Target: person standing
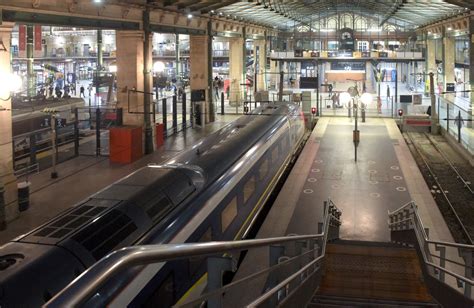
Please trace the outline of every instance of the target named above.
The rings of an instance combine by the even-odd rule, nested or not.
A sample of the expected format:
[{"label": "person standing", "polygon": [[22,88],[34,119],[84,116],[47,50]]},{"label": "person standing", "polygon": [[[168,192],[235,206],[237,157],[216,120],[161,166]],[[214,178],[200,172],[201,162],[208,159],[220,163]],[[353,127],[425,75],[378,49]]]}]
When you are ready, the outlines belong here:
[{"label": "person standing", "polygon": [[329,84],[328,88],[329,92],[329,96],[327,97],[331,98],[332,97],[333,85],[331,84]]},{"label": "person standing", "polygon": [[80,97],[85,98],[85,89],[83,85],[81,85],[80,90]]},{"label": "person standing", "polygon": [[219,97],[219,78],[220,77],[216,76],[213,81],[213,87],[215,92],[215,96],[218,101]]}]

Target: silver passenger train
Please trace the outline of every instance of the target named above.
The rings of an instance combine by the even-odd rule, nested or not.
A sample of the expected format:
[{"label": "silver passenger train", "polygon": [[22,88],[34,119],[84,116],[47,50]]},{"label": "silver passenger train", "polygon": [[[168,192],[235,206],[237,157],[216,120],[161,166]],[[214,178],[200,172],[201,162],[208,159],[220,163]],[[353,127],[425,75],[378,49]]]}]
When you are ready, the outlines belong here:
[{"label": "silver passenger train", "polygon": [[[119,248],[133,245],[216,241],[246,238],[260,211],[300,144],[304,134],[304,119],[298,106],[291,104],[269,104],[256,109],[212,134],[165,164],[144,167],[95,194],[36,229],[13,240],[0,248],[0,306],[5,307],[38,307],[46,302],[86,269],[110,252]],[[203,258],[195,258],[188,260],[176,261],[132,268],[107,283],[87,302],[86,306],[121,306],[167,307],[186,297],[190,292],[203,290],[206,284],[206,266]]]}]

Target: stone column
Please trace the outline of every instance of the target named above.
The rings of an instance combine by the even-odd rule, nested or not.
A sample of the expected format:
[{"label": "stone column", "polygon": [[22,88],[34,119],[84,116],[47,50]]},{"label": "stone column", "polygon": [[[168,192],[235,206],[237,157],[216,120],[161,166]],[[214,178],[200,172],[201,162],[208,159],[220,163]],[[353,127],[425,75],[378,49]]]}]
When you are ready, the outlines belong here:
[{"label": "stone column", "polygon": [[[122,31],[116,31],[117,61],[117,95],[118,107],[123,109],[123,125],[144,126],[144,94],[133,91],[133,89],[144,92],[145,87],[144,66],[144,31]],[[148,53],[149,61],[151,64],[151,44]],[[152,89],[151,78],[148,77],[149,89]]]},{"label": "stone column", "polygon": [[[471,105],[471,114],[474,115],[474,17],[471,17],[470,21],[469,22],[469,36],[468,34],[471,44],[470,42],[469,49],[469,79],[470,87],[466,89],[471,91],[469,94]],[[474,127],[474,123],[472,122],[467,122],[469,127]]]},{"label": "stone column", "polygon": [[206,123],[210,121],[209,112],[211,110],[210,106],[212,103],[212,88],[209,84],[209,80],[212,79],[212,72],[209,71],[210,61],[210,54],[212,51],[210,47],[211,37],[207,35],[194,35],[190,37],[190,85],[191,91],[196,90],[205,90],[206,103],[204,104],[202,112],[206,113]]},{"label": "stone column", "polygon": [[27,25],[26,28],[26,38],[27,42],[26,46],[27,50],[27,83],[28,89],[27,93],[29,97],[32,97],[36,95],[36,86],[35,75],[33,67],[34,57],[34,26],[32,25]]},{"label": "stone column", "polygon": [[101,29],[97,30],[97,70],[100,71],[102,70],[103,66],[103,33]]},{"label": "stone column", "polygon": [[426,56],[426,71],[427,75],[430,72],[436,73],[437,68],[436,63],[435,55],[436,53],[436,49],[435,45],[436,41],[434,40],[427,39]]},{"label": "stone column", "polygon": [[179,34],[176,34],[175,37],[175,57],[176,69],[175,71],[176,75],[176,79],[178,80],[180,76],[181,71],[180,66],[180,51],[179,38]]},{"label": "stone column", "polygon": [[254,50],[254,69],[257,74],[257,78],[256,82],[257,86],[257,91],[263,91],[267,90],[266,82],[266,40],[253,40]]},{"label": "stone column", "polygon": [[230,103],[234,104],[240,102],[243,98],[244,100],[243,93],[244,86],[240,85],[245,83],[244,67],[245,67],[245,40],[243,37],[238,37],[234,38],[229,38],[229,66],[230,88]]},{"label": "stone column", "polygon": [[[0,230],[5,229],[7,221],[11,221],[18,216],[17,189],[16,177],[14,176],[13,161],[12,128],[12,121],[10,92],[2,87],[5,85],[0,85],[0,118]],[[0,40],[8,51],[0,51],[0,74],[4,75],[11,72],[10,54],[11,40],[11,35],[14,24],[3,22],[0,26]]]},{"label": "stone column", "polygon": [[449,37],[445,31],[444,33],[443,42],[442,46],[443,66],[443,74],[444,78],[443,83],[443,90],[446,91],[446,83],[454,83],[455,53],[455,37]]}]

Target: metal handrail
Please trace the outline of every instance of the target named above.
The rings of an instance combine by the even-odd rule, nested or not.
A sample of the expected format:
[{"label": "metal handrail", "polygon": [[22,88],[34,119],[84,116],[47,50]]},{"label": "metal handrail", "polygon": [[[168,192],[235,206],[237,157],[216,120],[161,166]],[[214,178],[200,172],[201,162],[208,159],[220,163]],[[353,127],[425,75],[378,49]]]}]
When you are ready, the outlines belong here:
[{"label": "metal handrail", "polygon": [[[256,307],[263,303],[270,298],[275,294],[285,287],[290,284],[292,280],[300,276],[310,268],[314,265],[321,261],[325,256],[326,246],[328,238],[329,228],[331,220],[331,216],[329,212],[329,206],[325,210],[325,217],[322,236],[323,234],[322,248],[321,255],[316,258],[307,264],[305,266],[295,273],[294,273],[281,282],[276,286],[258,298],[246,307]],[[340,214],[340,212],[335,206],[331,199],[329,202],[329,205],[334,207]]]},{"label": "metal handrail", "polygon": [[[389,217],[396,215],[403,210],[408,209],[414,209],[413,213],[419,221],[419,222],[422,227],[421,229],[427,243],[453,247],[465,249],[470,249],[474,250],[474,245],[465,244],[435,240],[430,240],[428,236],[425,231],[423,223],[416,208],[417,207],[414,201],[410,201],[398,209],[388,213]],[[411,216],[410,218],[406,218],[400,221],[393,222],[389,222],[389,226],[400,224],[409,221],[413,222],[413,218]],[[413,208],[410,207],[413,206]]]},{"label": "metal handrail", "polygon": [[39,173],[39,165],[38,163],[34,163],[36,164],[29,165],[26,167],[20,169],[14,170],[14,175],[19,178],[27,175],[33,172]]},{"label": "metal handrail", "polygon": [[[81,305],[91,297],[97,289],[106,283],[113,276],[123,270],[133,266],[150,264],[198,256],[206,256],[224,253],[231,251],[241,251],[255,248],[281,244],[289,242],[300,241],[323,238],[327,239],[327,231],[321,234],[280,237],[261,239],[199,243],[183,244],[143,245],[123,248],[109,254],[84,272],[50,300],[44,307],[72,307]],[[327,206],[325,212],[325,230],[329,228],[329,224],[332,219],[337,219],[329,211],[329,206]]]},{"label": "metal handrail", "polygon": [[[396,220],[388,223],[389,227],[398,226],[402,226],[408,222],[414,231],[422,254],[425,265],[430,266],[446,274],[455,278],[459,281],[461,281],[474,287],[474,280],[471,279],[456,273],[432,262],[429,258],[430,257],[434,256],[431,252],[427,245],[432,244],[439,246],[446,246],[461,249],[468,249],[474,252],[474,245],[461,244],[441,241],[430,240],[426,232],[420,216],[419,216],[415,202],[411,201],[393,212],[389,212],[389,218],[392,218]],[[404,210],[409,210],[409,216],[402,219],[398,219],[398,215]],[[464,268],[471,267],[452,260],[436,256],[444,261],[447,261],[459,265],[466,267]],[[470,293],[466,291],[471,289],[465,289],[465,293],[466,296],[472,297]]]},{"label": "metal handrail", "polygon": [[297,256],[281,262],[271,267],[266,268],[234,282],[228,284],[219,289],[211,291],[205,294],[204,294],[197,298],[182,304],[178,304],[173,307],[196,307],[193,305],[197,305],[203,302],[208,298],[224,293],[236,286],[240,285],[253,279],[260,277],[265,274],[270,274],[276,270],[281,268],[303,258],[304,257],[310,255],[316,251],[316,249],[311,249],[313,250],[309,250],[302,254]]}]

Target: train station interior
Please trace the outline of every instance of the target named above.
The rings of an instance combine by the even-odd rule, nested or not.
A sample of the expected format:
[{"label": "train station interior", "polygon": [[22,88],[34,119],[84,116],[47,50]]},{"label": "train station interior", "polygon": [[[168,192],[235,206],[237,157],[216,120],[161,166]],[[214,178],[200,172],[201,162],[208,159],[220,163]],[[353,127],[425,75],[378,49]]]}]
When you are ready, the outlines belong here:
[{"label": "train station interior", "polygon": [[474,0],[0,0],[0,307],[474,307],[474,12]]}]

